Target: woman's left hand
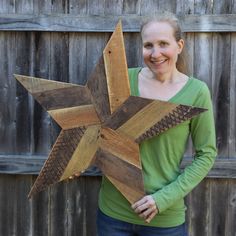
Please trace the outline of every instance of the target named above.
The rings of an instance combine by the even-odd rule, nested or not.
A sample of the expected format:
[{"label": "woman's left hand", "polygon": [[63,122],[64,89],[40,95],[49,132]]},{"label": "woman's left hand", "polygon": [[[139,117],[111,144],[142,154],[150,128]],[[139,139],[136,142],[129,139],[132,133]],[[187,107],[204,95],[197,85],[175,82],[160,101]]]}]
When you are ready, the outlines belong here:
[{"label": "woman's left hand", "polygon": [[150,195],[146,195],[148,196],[145,196],[140,200],[131,205],[133,206],[132,207],[135,212],[136,213],[142,218],[144,219],[146,223],[150,223],[150,222],[153,218],[158,212],[158,209],[154,200],[152,196]]}]

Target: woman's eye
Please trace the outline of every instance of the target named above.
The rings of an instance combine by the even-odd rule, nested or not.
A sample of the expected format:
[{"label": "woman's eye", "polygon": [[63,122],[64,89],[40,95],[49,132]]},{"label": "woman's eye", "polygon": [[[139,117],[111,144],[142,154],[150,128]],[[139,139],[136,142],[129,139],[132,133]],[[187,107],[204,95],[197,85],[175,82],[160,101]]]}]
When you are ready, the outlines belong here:
[{"label": "woman's eye", "polygon": [[152,48],[152,44],[144,44],[144,48],[148,49]]},{"label": "woman's eye", "polygon": [[169,44],[166,42],[160,42],[160,46],[163,47],[167,46]]}]

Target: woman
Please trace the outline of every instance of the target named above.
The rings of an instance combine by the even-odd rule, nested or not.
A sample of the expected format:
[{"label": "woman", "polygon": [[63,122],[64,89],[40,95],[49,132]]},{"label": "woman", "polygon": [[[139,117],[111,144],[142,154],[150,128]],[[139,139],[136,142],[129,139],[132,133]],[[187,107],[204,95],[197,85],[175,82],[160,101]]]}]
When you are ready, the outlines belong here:
[{"label": "woman", "polygon": [[[106,177],[103,177],[102,185],[99,196],[99,206],[97,222],[99,236],[130,236],[134,235],[153,236],[151,235],[180,236],[187,235],[185,224],[185,213],[186,209],[183,198],[205,177],[212,166],[216,156],[214,121],[211,100],[209,91],[205,83],[194,78],[186,75],[184,70],[183,55],[184,43],[178,21],[173,15],[165,15],[150,20],[143,25],[141,29],[141,34],[143,46],[143,56],[146,67],[129,69],[129,75],[132,95],[139,96],[146,98],[168,101],[179,104],[183,104],[206,108],[208,111],[167,131],[160,135],[144,142],[140,146],[140,153],[143,171],[145,190],[147,195],[135,203],[131,206],[128,202]],[[193,163],[181,173],[179,166],[184,154],[189,134],[191,136],[195,152]]]}]

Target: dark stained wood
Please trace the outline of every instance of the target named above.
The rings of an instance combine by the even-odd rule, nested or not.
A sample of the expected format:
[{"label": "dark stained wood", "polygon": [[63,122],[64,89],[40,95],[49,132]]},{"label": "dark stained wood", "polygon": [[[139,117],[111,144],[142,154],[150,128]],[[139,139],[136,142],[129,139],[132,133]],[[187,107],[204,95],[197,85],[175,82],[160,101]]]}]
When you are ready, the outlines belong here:
[{"label": "dark stained wood", "polygon": [[[138,97],[130,96],[124,103],[121,107],[116,110],[104,123],[104,125],[113,129],[117,129],[118,128],[128,120],[135,114],[140,110],[152,102],[152,100]],[[133,105],[134,103],[135,105],[135,106]]]},{"label": "dark stained wood", "polygon": [[99,118],[101,122],[104,122],[108,117],[111,114],[108,96],[108,92],[106,78],[104,62],[104,60],[102,56],[89,78],[87,85],[90,91],[92,96],[91,98],[92,102],[94,105],[97,112]]},{"label": "dark stained wood", "polygon": [[[122,183],[126,183],[124,184],[132,188],[140,194],[140,195],[136,196],[136,201],[139,200],[144,194],[143,188],[144,189],[142,176],[140,168],[135,167],[134,165],[130,164],[126,161],[124,161],[120,158],[119,158],[104,150],[100,149],[99,149],[96,155],[95,165],[101,169],[103,173],[109,177],[110,176],[115,179]],[[126,196],[126,189],[122,189],[121,193],[125,196]],[[130,192],[127,192],[128,196]],[[134,203],[135,201],[134,201],[130,203]],[[112,163],[116,163],[115,165]]]},{"label": "dark stained wood", "polygon": [[90,94],[86,87],[82,86],[65,83],[59,83],[55,81],[50,81],[42,79],[28,77],[26,76],[16,75],[17,80],[22,83],[22,84],[34,97],[46,110],[52,110],[78,106],[81,105],[87,105],[91,104]]},{"label": "dark stained wood", "polygon": [[44,190],[50,185],[54,184],[60,181],[60,179],[66,168],[78,144],[86,129],[85,127],[78,127],[80,128],[75,128],[67,130],[62,130],[55,143],[50,153],[48,158],[39,174],[39,175],[34,184],[29,194],[29,197],[32,197],[34,194]]}]

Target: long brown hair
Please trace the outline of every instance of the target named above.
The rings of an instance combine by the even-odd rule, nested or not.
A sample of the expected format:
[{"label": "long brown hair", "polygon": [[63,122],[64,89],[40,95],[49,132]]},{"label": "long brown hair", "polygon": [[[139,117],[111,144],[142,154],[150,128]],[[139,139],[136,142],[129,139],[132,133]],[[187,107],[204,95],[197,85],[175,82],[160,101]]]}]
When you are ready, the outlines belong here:
[{"label": "long brown hair", "polygon": [[[148,24],[151,22],[165,22],[169,23],[172,28],[173,28],[174,36],[177,42],[181,39],[185,40],[184,39],[184,38],[179,21],[177,17],[173,14],[169,12],[163,12],[151,17],[150,17],[143,19],[143,23],[142,23],[140,31],[142,36],[142,34],[143,30],[147,24]],[[189,57],[186,50],[186,49],[185,45],[182,51],[178,56],[177,62],[176,63],[176,67],[178,70],[179,71],[185,74],[189,74],[189,66],[187,62],[189,62]]]}]

